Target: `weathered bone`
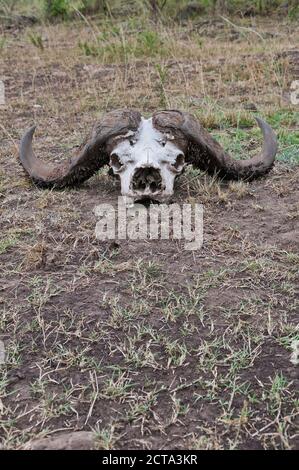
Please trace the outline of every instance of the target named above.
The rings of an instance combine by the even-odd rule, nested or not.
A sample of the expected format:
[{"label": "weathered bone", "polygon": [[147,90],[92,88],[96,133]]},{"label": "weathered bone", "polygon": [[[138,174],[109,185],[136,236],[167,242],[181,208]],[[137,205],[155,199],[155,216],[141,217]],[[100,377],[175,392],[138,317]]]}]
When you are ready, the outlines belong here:
[{"label": "weathered bone", "polygon": [[32,140],[35,128],[31,128],[22,138],[20,148],[20,160],[25,170],[36,184],[46,187],[62,187],[79,183],[89,178],[102,166],[109,163],[114,174],[119,176],[121,183],[121,191],[123,195],[136,199],[150,198],[162,201],[168,199],[173,193],[175,178],[181,174],[186,164],[191,164],[211,174],[217,173],[221,178],[250,180],[266,174],[273,166],[277,149],[277,138],[271,127],[260,118],[256,118],[264,138],[263,150],[260,155],[247,160],[233,160],[192,115],[178,111],[163,111],[155,113],[152,118],[144,119],[138,112],[131,110],[116,110],[105,115],[94,127],[90,135],[79,148],[70,160],[58,165],[47,164],[37,159],[32,149]]},{"label": "weathered bone", "polygon": [[[164,133],[160,132],[153,126],[152,119],[142,119],[140,125],[134,136],[129,139],[124,139],[116,145],[111,153],[110,164],[115,174],[120,175],[122,194],[130,197],[134,199],[152,198],[158,200],[164,200],[170,197],[173,193],[173,189],[175,177],[182,171],[184,164],[184,157],[183,153],[173,140],[169,141]],[[182,158],[180,167],[176,166],[178,157]]]}]

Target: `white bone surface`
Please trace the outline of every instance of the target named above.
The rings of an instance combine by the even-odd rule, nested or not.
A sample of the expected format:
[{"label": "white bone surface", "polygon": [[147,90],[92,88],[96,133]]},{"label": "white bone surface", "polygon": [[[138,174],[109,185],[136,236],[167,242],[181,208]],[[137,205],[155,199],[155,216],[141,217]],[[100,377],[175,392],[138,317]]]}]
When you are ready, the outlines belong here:
[{"label": "white bone surface", "polygon": [[[121,184],[121,191],[122,195],[127,196],[136,200],[142,197],[147,197],[158,200],[163,201],[167,200],[173,193],[175,177],[182,172],[184,166],[183,162],[177,169],[173,166],[176,162],[176,158],[183,155],[182,151],[172,142],[173,136],[159,132],[152,124],[152,118],[146,119],[142,118],[140,125],[136,133],[129,133],[121,138],[124,139],[116,145],[110,155],[110,165],[115,173],[120,176]],[[153,168],[160,171],[162,179],[162,188],[152,193],[148,188],[141,192],[134,189],[132,184],[134,173],[140,168]],[[117,157],[122,166],[120,168],[111,157],[112,155]]]}]

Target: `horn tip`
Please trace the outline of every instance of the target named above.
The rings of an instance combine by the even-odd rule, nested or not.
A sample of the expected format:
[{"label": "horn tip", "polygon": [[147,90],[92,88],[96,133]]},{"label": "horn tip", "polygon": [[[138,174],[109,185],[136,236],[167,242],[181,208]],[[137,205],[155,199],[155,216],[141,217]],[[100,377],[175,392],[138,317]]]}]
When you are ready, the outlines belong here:
[{"label": "horn tip", "polygon": [[35,131],[37,126],[35,125],[33,125],[25,132],[21,140],[21,144],[27,142],[29,138],[31,141]]},{"label": "horn tip", "polygon": [[254,118],[258,124],[258,125],[262,131],[267,131],[271,132],[274,136],[274,132],[272,128],[266,121],[261,118],[257,116],[254,117]]},{"label": "horn tip", "polygon": [[265,141],[268,148],[269,158],[269,162],[273,163],[278,150],[278,142],[277,135],[269,124],[259,117],[254,117],[257,122],[264,136]]},{"label": "horn tip", "polygon": [[262,118],[258,116],[254,116],[254,118],[258,124],[260,128],[261,128],[265,126],[269,126]]},{"label": "horn tip", "polygon": [[28,129],[22,137],[20,142],[19,153],[19,157],[21,162],[27,173],[31,174],[31,167],[35,159],[32,149],[32,143],[33,135],[35,131],[37,125],[33,125]]},{"label": "horn tip", "polygon": [[28,133],[29,134],[32,136],[34,135],[35,131],[37,126],[35,124],[29,128]]}]

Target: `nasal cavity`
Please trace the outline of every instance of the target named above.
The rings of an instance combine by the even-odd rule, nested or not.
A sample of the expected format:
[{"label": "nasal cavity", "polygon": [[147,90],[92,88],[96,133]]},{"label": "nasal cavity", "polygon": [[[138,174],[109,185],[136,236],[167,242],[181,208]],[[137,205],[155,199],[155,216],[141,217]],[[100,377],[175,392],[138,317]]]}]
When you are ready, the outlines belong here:
[{"label": "nasal cavity", "polygon": [[144,168],[140,168],[136,170],[133,177],[132,186],[134,190],[140,193],[148,192],[152,193],[156,193],[162,189],[162,178],[159,170],[151,167]]}]

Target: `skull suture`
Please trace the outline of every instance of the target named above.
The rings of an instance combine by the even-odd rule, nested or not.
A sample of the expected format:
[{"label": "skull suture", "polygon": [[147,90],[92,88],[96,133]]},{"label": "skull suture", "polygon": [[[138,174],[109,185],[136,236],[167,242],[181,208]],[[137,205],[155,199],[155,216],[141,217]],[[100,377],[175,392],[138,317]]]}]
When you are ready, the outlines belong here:
[{"label": "skull suture", "polygon": [[162,133],[155,129],[152,122],[152,118],[148,119],[142,118],[139,127],[136,132],[130,131],[125,135],[114,141],[111,146],[115,145],[110,154],[110,165],[113,170],[114,174],[119,175],[121,183],[121,191],[122,195],[128,196],[134,200],[150,198],[161,201],[165,201],[173,194],[174,182],[175,178],[181,173],[185,165],[184,153],[175,142],[174,136],[169,133]]},{"label": "skull suture", "polygon": [[137,110],[119,109],[105,114],[96,122],[88,136],[75,151],[72,157],[57,164],[47,163],[37,158],[33,150],[32,143],[35,127],[30,128],[23,136],[20,146],[20,162],[31,179],[39,186],[46,187],[62,188],[79,184],[88,179],[104,166],[110,164],[114,174],[120,177],[122,194],[135,200],[147,198],[165,202],[173,193],[174,181],[188,163],[211,175],[217,174],[220,178],[252,180],[268,173],[273,166],[278,147],[276,135],[270,126],[258,117],[256,119],[264,137],[262,153],[242,161],[233,159],[198,121],[195,117],[188,113],[175,110],[156,111],[151,119],[144,119]]}]

